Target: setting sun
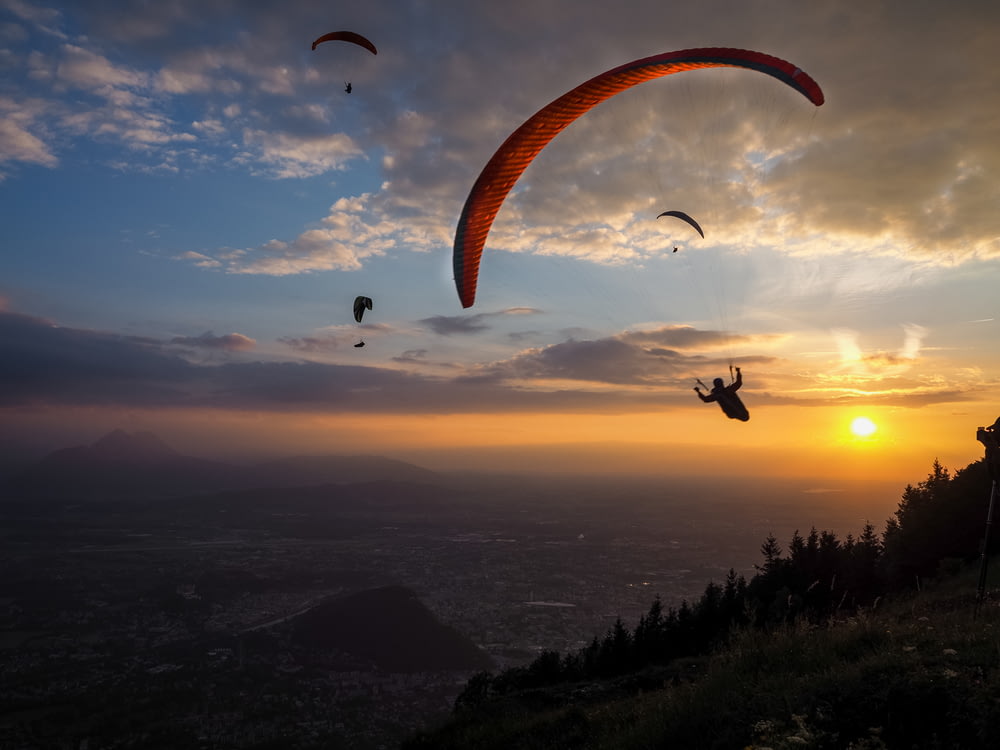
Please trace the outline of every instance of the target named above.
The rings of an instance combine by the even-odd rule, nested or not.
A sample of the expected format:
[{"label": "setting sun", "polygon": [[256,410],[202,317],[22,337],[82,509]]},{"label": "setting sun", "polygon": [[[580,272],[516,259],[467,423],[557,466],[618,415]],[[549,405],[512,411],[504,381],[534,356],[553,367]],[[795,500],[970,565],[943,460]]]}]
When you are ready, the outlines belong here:
[{"label": "setting sun", "polygon": [[866,417],[856,417],[852,422],[850,429],[853,434],[858,437],[868,437],[876,432],[877,427],[873,421]]}]

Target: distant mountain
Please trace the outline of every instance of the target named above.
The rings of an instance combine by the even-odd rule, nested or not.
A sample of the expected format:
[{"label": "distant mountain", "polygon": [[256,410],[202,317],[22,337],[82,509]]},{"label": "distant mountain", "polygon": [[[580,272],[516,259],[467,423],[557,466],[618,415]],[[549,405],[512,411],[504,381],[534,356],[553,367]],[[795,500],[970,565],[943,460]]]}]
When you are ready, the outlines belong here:
[{"label": "distant mountain", "polygon": [[438,620],[420,601],[414,592],[402,586],[389,586],[364,591],[323,603],[296,618],[293,623],[293,639],[304,647],[344,652],[385,672],[459,671],[473,671],[494,669],[492,659],[469,639]]},{"label": "distant mountain", "polygon": [[70,501],[101,499],[149,499],[264,487],[296,487],[326,484],[344,484],[385,480],[429,483],[437,477],[433,472],[407,463],[377,456],[310,456],[279,459],[243,466],[189,456],[176,451],[151,432],[127,433],[119,428],[90,445],[60,449],[27,466],[0,483],[0,500],[47,499]]},{"label": "distant mountain", "polygon": [[113,461],[156,462],[174,459],[180,455],[151,432],[138,432],[130,434],[120,429],[116,429],[98,440],[91,447],[82,449],[89,452],[96,458]]},{"label": "distant mountain", "polygon": [[238,474],[232,466],[219,462],[181,455],[151,433],[142,432],[131,435],[121,430],[115,430],[89,446],[79,446],[57,450],[10,478],[3,485],[3,498],[41,498],[71,501],[95,499],[152,498],[221,490],[231,486]]}]

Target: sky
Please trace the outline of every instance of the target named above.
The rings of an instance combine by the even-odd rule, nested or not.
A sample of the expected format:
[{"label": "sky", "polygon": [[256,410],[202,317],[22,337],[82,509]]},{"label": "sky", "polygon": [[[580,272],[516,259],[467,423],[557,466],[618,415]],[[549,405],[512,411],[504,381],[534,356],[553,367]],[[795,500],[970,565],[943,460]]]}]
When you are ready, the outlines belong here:
[{"label": "sky", "polygon": [[[0,443],[7,450],[87,444],[114,428],[153,431],[183,453],[230,458],[308,453],[382,454],[436,468],[518,469],[574,473],[839,478],[917,483],[939,462],[954,470],[982,457],[974,429],[997,418],[1000,359],[1000,71],[994,61],[1000,6],[994,2],[756,2],[381,0],[358,2],[198,0],[0,1]],[[639,85],[594,108],[551,142],[529,166],[503,205],[486,243],[475,306],[462,309],[450,266],[456,225],[468,192],[491,155],[516,127],[544,105],[589,78],[633,59],[696,46],[757,50],[792,62],[819,82],[827,101],[818,108],[778,81],[754,71],[714,69],[681,73]],[[741,366],[750,422],[736,422],[694,395],[697,379],[730,378],[730,366]],[[376,44],[378,55],[339,41],[309,47],[321,33],[355,30]],[[685,210],[705,228],[704,240],[682,221],[657,214]],[[356,294],[374,299],[360,325],[351,314]],[[858,416],[872,420],[872,435],[850,431]]]}]

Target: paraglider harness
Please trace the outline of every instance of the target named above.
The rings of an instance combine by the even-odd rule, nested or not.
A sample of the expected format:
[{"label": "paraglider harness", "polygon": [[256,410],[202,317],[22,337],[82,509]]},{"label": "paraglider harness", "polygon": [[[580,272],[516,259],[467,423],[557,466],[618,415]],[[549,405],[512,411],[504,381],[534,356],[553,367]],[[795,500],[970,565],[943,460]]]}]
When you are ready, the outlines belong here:
[{"label": "paraglider harness", "polygon": [[708,396],[704,396],[696,389],[703,400],[716,401],[728,418],[743,421],[749,421],[749,412],[735,391],[732,386],[736,381],[733,373],[734,367],[730,364],[730,386],[708,388],[700,379],[696,378],[696,383],[707,390]]}]

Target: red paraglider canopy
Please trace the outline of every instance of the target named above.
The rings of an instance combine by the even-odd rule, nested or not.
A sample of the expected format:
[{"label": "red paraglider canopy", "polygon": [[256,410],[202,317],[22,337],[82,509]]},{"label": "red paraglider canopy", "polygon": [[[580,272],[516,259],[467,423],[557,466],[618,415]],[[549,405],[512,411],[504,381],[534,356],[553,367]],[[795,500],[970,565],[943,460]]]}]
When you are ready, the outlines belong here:
[{"label": "red paraglider canopy", "polygon": [[349,31],[337,31],[324,34],[312,43],[312,50],[315,50],[319,44],[330,41],[344,41],[358,45],[377,55],[377,50],[374,44],[365,37],[357,33]]},{"label": "red paraglider canopy", "polygon": [[797,90],[818,107],[824,102],[824,96],[818,84],[801,69],[786,61],[758,52],[725,48],[697,48],[666,53],[630,62],[592,78],[545,106],[514,131],[493,155],[479,176],[466,200],[456,231],[453,253],[453,266],[456,286],[463,308],[474,305],[481,256],[490,228],[507,195],[534,157],[561,131],[596,105],[637,84],[683,71],[716,67],[733,67],[751,69],[770,75]]}]

